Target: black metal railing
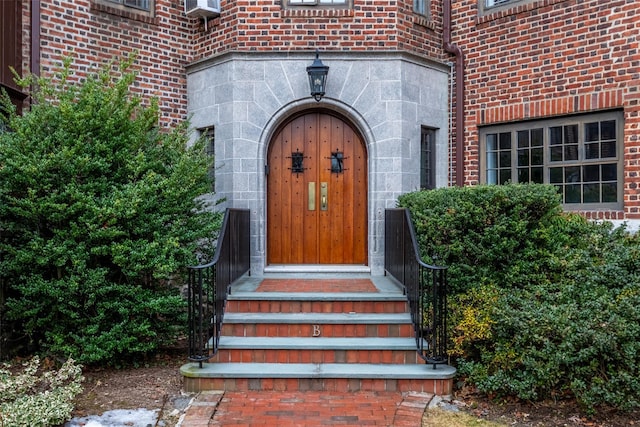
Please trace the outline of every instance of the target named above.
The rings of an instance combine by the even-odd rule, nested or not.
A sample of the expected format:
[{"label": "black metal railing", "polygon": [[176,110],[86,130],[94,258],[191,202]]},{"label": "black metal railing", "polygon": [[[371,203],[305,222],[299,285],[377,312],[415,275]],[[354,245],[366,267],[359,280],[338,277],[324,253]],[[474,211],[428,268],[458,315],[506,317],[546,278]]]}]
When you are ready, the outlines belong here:
[{"label": "black metal railing", "polygon": [[188,296],[189,361],[199,362],[200,369],[204,361],[209,360],[217,351],[221,332],[226,299],[230,291],[230,284],[250,270],[250,210],[238,209],[227,209],[224,218],[214,257],[212,261],[206,264],[189,267]]},{"label": "black metal railing", "polygon": [[401,283],[408,298],[415,334],[418,355],[427,363],[433,364],[434,370],[437,364],[447,363],[447,267],[430,265],[422,261],[409,211],[405,209],[387,209],[385,215],[385,272]]}]

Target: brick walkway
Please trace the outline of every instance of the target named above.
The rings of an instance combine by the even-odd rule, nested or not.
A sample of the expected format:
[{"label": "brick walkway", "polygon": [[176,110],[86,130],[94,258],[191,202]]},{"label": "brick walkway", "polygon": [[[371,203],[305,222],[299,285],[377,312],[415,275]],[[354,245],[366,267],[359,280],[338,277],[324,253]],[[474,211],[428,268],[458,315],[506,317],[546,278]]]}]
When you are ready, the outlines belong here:
[{"label": "brick walkway", "polygon": [[203,427],[222,426],[229,427],[274,426],[282,427],[299,426],[369,426],[420,427],[423,414],[433,395],[426,393],[363,392],[319,392],[315,391],[297,392],[257,391],[235,392],[210,391],[200,393],[188,409],[179,427]]}]

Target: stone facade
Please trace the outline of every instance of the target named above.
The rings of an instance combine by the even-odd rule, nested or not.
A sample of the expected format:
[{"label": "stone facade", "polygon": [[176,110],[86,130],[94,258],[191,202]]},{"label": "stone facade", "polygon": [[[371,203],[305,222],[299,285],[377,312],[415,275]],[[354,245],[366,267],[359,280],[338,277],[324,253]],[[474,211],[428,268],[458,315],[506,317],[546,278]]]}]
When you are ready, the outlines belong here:
[{"label": "stone facade", "polygon": [[273,53],[230,53],[188,67],[188,103],[193,126],[201,129],[213,127],[215,132],[217,196],[224,198],[228,206],[248,208],[252,211],[252,271],[261,272],[265,266],[266,208],[265,168],[268,145],[278,126],[294,114],[303,110],[322,108],[335,111],[350,120],[364,138],[369,158],[369,265],[374,274],[383,274],[384,208],[394,207],[399,194],[419,189],[420,183],[420,127],[426,126],[437,130],[436,158],[442,160],[435,171],[438,186],[446,186],[448,179],[448,66],[416,56],[397,52],[323,53],[322,61],[330,67],[326,96],[318,103],[310,97],[306,68],[313,60],[313,52],[281,55]]}]

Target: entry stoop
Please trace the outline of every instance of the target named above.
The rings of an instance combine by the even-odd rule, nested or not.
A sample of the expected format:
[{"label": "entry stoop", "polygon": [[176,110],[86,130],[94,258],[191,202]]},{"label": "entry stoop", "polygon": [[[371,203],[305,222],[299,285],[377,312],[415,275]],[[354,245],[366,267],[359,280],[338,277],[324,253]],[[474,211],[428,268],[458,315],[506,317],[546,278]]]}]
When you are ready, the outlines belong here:
[{"label": "entry stoop", "polygon": [[283,274],[258,278],[243,277],[234,285],[228,298],[218,353],[200,368],[198,363],[188,363],[181,368],[186,392],[197,392],[207,390],[247,391],[252,390],[297,391],[369,391],[424,392],[440,395],[451,395],[455,368],[445,365],[427,365],[418,356],[407,300],[397,285],[387,278],[353,274],[313,275],[298,274],[296,278]]}]

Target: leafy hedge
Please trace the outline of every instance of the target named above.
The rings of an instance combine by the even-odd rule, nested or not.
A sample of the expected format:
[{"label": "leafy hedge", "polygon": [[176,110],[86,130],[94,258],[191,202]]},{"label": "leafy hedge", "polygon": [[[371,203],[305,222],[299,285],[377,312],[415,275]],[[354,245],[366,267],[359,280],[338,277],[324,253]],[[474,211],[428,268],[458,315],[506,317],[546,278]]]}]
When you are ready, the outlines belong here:
[{"label": "leafy hedge", "polygon": [[603,404],[627,410],[640,408],[640,237],[603,224],[589,222],[579,215],[562,212],[560,201],[553,187],[540,185],[507,185],[452,188],[407,194],[400,198],[399,204],[411,210],[423,255],[438,258],[437,262],[450,265],[452,356],[458,359],[459,372],[482,391],[495,395],[510,395],[529,400],[574,396],[591,411]]},{"label": "leafy hedge", "polygon": [[113,64],[82,80],[71,73],[71,61],[67,60],[59,74],[41,78],[31,76],[18,80],[24,88],[35,87],[31,109],[19,117],[5,94],[2,107],[9,112],[6,124],[11,131],[0,133],[0,278],[6,299],[3,325],[27,337],[32,348],[62,357],[72,357],[80,363],[114,363],[151,352],[184,330],[184,301],[170,281],[184,266],[195,262],[195,254],[203,244],[208,245],[220,226],[221,215],[208,212],[199,197],[211,189],[208,171],[211,160],[200,141],[188,149],[187,124],[171,130],[158,129],[159,109],[155,100],[146,104],[129,90],[135,80],[135,73],[130,70],[134,58],[128,58],[118,68]]}]

